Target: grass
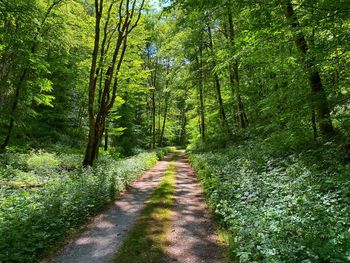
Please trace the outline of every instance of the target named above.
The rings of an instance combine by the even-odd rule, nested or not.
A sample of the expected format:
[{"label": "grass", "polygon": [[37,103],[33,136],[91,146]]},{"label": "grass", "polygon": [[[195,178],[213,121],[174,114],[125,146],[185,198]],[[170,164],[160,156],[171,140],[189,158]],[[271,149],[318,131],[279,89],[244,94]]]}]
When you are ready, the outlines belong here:
[{"label": "grass", "polygon": [[232,237],[230,232],[222,226],[220,224],[217,219],[214,221],[215,225],[215,231],[218,237],[219,244],[221,249],[221,256],[222,258],[225,262],[238,263],[239,261],[237,257],[230,249],[230,244],[234,241],[231,241]]},{"label": "grass", "polygon": [[167,243],[167,238],[170,228],[172,211],[175,180],[176,175],[175,170],[175,165],[171,161],[159,185],[151,196],[135,225],[131,230],[126,240],[120,248],[115,258],[115,262],[131,263],[140,262],[163,262],[165,250]]}]

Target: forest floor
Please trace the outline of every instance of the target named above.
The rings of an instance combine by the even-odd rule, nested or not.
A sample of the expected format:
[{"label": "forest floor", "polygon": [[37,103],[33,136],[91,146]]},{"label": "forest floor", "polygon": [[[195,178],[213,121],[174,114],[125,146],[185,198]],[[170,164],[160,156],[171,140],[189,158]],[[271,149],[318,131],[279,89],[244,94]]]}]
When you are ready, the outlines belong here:
[{"label": "forest floor", "polygon": [[[111,207],[91,221],[83,232],[71,240],[55,255],[42,262],[73,263],[93,263],[112,262],[119,248],[128,237],[128,233],[133,227],[153,191],[157,188],[173,156],[170,154],[148,171],[138,180],[131,184],[125,192],[121,194]],[[187,160],[184,153],[180,152],[176,161],[176,176],[174,202],[169,234],[166,238],[168,243],[165,249],[163,262],[172,262],[191,263],[210,262],[215,263],[224,262],[222,258],[223,252],[222,243],[216,234],[213,222],[205,204],[201,190],[195,177],[194,173]]]}]

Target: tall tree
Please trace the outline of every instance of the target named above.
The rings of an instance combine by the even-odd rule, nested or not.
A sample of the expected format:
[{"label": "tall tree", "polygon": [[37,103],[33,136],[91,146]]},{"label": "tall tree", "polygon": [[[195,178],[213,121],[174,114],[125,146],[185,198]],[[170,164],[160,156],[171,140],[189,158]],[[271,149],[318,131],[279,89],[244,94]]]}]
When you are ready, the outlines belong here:
[{"label": "tall tree", "polygon": [[195,55],[197,67],[198,77],[197,76],[198,80],[199,100],[199,104],[200,110],[199,109],[200,115],[200,132],[202,141],[204,142],[205,138],[205,130],[206,132],[205,125],[205,108],[204,101],[203,80],[203,42],[202,44],[203,39],[201,37],[198,50],[196,50],[196,55]]},{"label": "tall tree", "polygon": [[312,97],[312,104],[315,109],[316,113],[316,118],[318,122],[320,130],[322,134],[327,136],[332,135],[334,131],[330,114],[330,110],[328,105],[328,101],[326,93],[322,84],[320,74],[315,64],[315,59],[309,51],[309,47],[304,35],[297,16],[294,10],[291,0],[283,0],[282,3],[284,14],[289,23],[294,35],[295,39],[295,44],[298,50],[303,57],[303,61],[306,71],[307,69],[309,84],[311,89]]},{"label": "tall tree", "polygon": [[[26,81],[27,81],[27,77],[31,70],[31,59],[34,59],[34,55],[38,52],[39,40],[46,33],[44,29],[48,19],[55,7],[65,0],[57,0],[49,4],[46,10],[42,16],[41,21],[38,25],[34,30],[34,36],[32,37],[31,44],[25,48],[29,48],[27,52],[30,58],[26,61],[24,61],[24,65],[19,72],[14,84],[14,92],[13,101],[10,109],[8,126],[5,138],[3,142],[0,146],[0,150],[4,150],[7,146],[10,140],[15,124],[15,119],[16,113],[21,96],[21,90],[23,94],[24,93],[22,90]],[[12,75],[12,72],[7,72],[6,76]]]},{"label": "tall tree", "polygon": [[[145,0],[140,1],[120,0],[118,4],[114,1],[109,1],[107,12],[104,12],[104,0],[95,0],[95,40],[90,73],[88,106],[89,122],[89,131],[87,148],[83,164],[86,166],[92,166],[94,161],[97,157],[99,145],[104,131],[105,123],[107,116],[113,106],[117,96],[118,80],[120,69],[122,65],[127,46],[128,36],[138,24],[140,20]],[[99,74],[105,64],[109,65],[104,77],[104,82],[102,91],[101,102],[98,106],[95,113],[95,95]],[[109,24],[114,11],[117,15],[118,21],[116,25],[112,26],[112,30],[109,30]],[[111,59],[107,62],[107,53],[111,48]],[[101,24],[103,16],[106,16],[104,25],[101,31]],[[101,35],[103,41],[100,43]]]},{"label": "tall tree", "polygon": [[[239,61],[232,58],[229,63],[229,77],[232,90],[236,100],[237,113],[239,122],[241,128],[245,128],[247,124],[247,119],[242,100],[241,95],[240,85],[239,72]],[[229,46],[231,54],[235,54],[235,34],[234,21],[232,11],[231,2],[230,0],[226,2],[227,13],[227,17],[229,41]]]},{"label": "tall tree", "polygon": [[211,60],[214,82],[219,110],[220,118],[224,127],[228,133],[231,133],[225,111],[224,104],[222,96],[220,79],[218,74],[216,71],[216,67],[217,65],[215,52],[214,47],[211,27],[207,24],[208,38],[208,45],[211,56]]}]

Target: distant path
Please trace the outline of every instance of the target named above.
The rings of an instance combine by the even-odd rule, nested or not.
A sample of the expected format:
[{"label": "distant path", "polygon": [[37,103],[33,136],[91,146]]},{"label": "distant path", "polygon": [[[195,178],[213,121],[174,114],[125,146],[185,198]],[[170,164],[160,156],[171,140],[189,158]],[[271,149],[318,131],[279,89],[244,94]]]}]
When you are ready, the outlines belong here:
[{"label": "distant path", "polygon": [[222,250],[219,246],[218,238],[215,233],[212,220],[207,210],[202,194],[202,192],[195,177],[194,173],[187,160],[184,153],[180,153],[180,159],[176,161],[177,171],[173,225],[171,229],[171,234],[169,238],[168,257],[167,262],[194,263],[220,263],[224,262],[220,258]]},{"label": "distant path", "polygon": [[82,233],[79,237],[72,241],[60,251],[59,255],[49,260],[43,262],[72,263],[102,263],[112,261],[117,250],[127,235],[128,231],[133,225],[148,198],[159,183],[169,161],[170,157],[167,157],[163,160],[158,162],[152,169],[147,172],[137,181],[131,184],[129,190],[122,194],[110,209],[94,219],[94,221],[88,225],[86,231]]}]

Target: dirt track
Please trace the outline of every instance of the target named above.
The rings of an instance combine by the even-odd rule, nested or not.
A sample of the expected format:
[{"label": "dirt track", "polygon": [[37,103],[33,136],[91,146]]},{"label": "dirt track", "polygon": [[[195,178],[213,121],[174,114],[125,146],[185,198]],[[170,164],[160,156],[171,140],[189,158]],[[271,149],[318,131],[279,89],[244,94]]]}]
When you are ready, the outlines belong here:
[{"label": "dirt track", "polygon": [[[129,231],[133,226],[145,203],[159,183],[164,173],[171,158],[170,155],[163,160],[157,163],[151,170],[147,172],[137,181],[131,184],[128,190],[119,197],[112,207],[97,217],[87,226],[86,230],[60,250],[57,256],[42,262],[71,263],[97,263],[112,262],[115,254],[122,243],[125,239]],[[175,162],[177,170],[175,192],[174,217],[172,219],[171,233],[169,237],[164,262],[199,263],[203,262],[214,263],[218,263],[225,262],[220,259],[221,250],[216,236],[211,218],[207,210],[202,194],[201,190],[195,177],[194,173],[187,160],[184,153],[178,153],[180,158]],[[134,262],[137,263],[151,263],[149,262]]]},{"label": "dirt track", "polygon": [[148,198],[159,183],[166,168],[170,157],[168,157],[157,163],[152,169],[147,172],[137,181],[131,184],[128,191],[122,194],[110,209],[97,217],[88,225],[86,230],[79,237],[74,240],[70,241],[68,245],[63,248],[58,255],[48,262],[67,263],[97,263],[110,262],[113,258],[117,250],[127,235],[128,231],[133,225]]},{"label": "dirt track", "polygon": [[175,202],[173,224],[169,239],[168,256],[167,262],[196,263],[204,262],[213,263],[219,263],[223,262],[220,258],[221,251],[211,218],[207,210],[203,196],[194,173],[187,160],[184,154],[180,154],[180,158],[176,163],[177,169],[177,173],[175,195]]}]

